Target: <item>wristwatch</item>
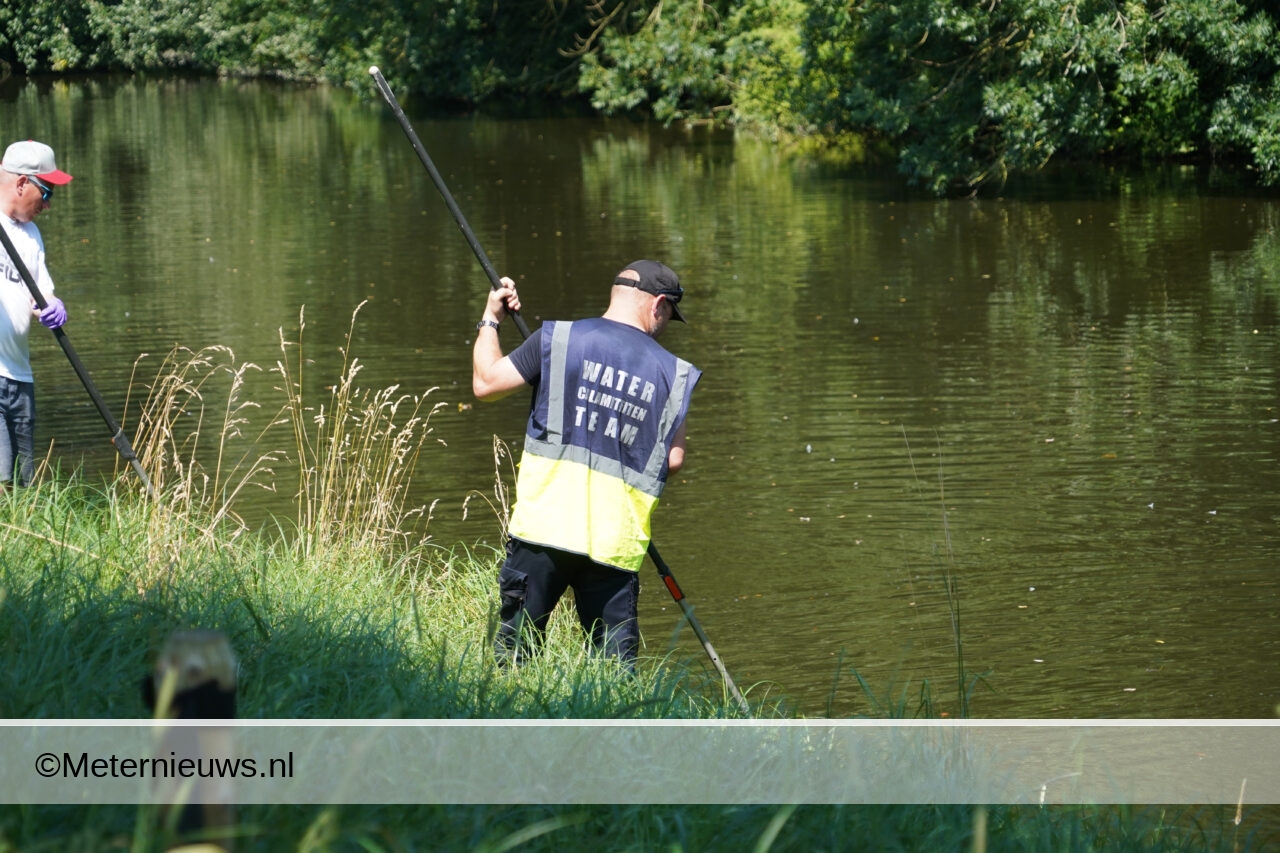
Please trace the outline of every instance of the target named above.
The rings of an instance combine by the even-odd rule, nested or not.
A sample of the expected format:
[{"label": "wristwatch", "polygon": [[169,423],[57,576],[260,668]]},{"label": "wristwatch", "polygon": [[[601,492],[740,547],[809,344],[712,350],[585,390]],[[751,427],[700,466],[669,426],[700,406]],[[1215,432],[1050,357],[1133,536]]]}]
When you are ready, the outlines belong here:
[{"label": "wristwatch", "polygon": [[476,325],[476,329],[480,330],[487,326],[488,327],[492,327],[496,331],[500,331],[500,323],[487,319],[481,319]]}]

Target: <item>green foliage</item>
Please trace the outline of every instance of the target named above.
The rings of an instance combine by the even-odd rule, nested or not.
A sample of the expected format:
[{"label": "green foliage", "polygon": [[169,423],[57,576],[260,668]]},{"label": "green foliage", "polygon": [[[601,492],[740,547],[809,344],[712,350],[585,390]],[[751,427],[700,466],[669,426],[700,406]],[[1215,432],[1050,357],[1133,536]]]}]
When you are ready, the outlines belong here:
[{"label": "green foliage", "polygon": [[418,97],[476,103],[503,96],[585,98],[603,114],[650,115],[666,123],[694,120],[736,124],[770,136],[810,136],[859,159],[877,148],[891,148],[906,179],[934,193],[970,193],[1013,172],[1039,169],[1055,157],[1208,158],[1249,163],[1265,184],[1280,181],[1280,11],[1260,0],[998,0],[981,3],[928,0],[517,0],[215,0],[201,4],[177,0],[0,0],[0,61],[26,71],[175,69],[322,80],[368,92],[367,67],[377,64],[397,91]]},{"label": "green foliage", "polygon": [[678,120],[709,120],[753,127],[766,133],[804,123],[794,112],[792,97],[801,62],[799,27],[806,5],[802,0],[745,0],[741,2],[707,2],[703,0],[667,0],[655,3],[618,2],[606,13],[587,19],[594,35],[578,44],[583,55],[578,84],[596,109],[607,114],[646,113],[668,124]]},{"label": "green foliage", "polygon": [[427,98],[477,103],[488,98],[512,94],[563,95],[574,90],[576,60],[559,52],[582,26],[587,12],[584,4],[524,0],[496,3],[479,0],[323,0],[320,12],[310,12],[312,34],[299,41],[309,42],[315,75],[336,84],[368,90],[367,67],[378,64],[394,89]]},{"label": "green foliage", "polygon": [[710,3],[699,0],[672,0],[657,3],[651,11],[636,3],[619,16],[624,22],[603,33],[597,49],[584,55],[579,86],[591,94],[592,106],[608,114],[633,111],[642,106],[663,122],[704,115],[707,110],[729,104],[729,85],[722,73],[726,36],[722,21],[724,3]]},{"label": "green foliage", "polygon": [[151,70],[182,69],[216,73],[321,80],[368,89],[367,67],[377,63],[393,83],[424,97],[476,101],[513,90],[560,94],[575,91],[574,59],[560,52],[586,24],[587,4],[520,0],[499,4],[477,0],[369,0],[213,0],[197,4],[179,0],[73,0],[69,2],[0,0],[0,60],[27,72],[103,69]]},{"label": "green foliage", "polygon": [[207,54],[207,46],[221,22],[219,8],[210,6],[158,6],[137,0],[108,3],[88,0],[87,7],[94,34],[101,42],[109,60],[131,69],[190,66],[198,67]]},{"label": "green foliage", "polygon": [[929,0],[911,0],[891,6],[870,0],[851,5],[837,0],[814,0],[804,27],[806,113],[826,132],[869,131],[889,139],[900,152],[899,168],[911,181],[939,193],[952,189],[970,191],[1013,170],[1036,169],[1060,151],[1077,158],[1104,155],[1161,156],[1248,151],[1269,181],[1280,177],[1266,158],[1276,129],[1272,98],[1280,61],[1273,12],[1253,11],[1235,0],[1149,0],[1145,2],[1014,0],[975,5]]},{"label": "green foliage", "polygon": [[73,0],[0,0],[0,63],[31,69],[40,68],[58,71],[76,70],[96,63],[93,52],[94,39],[91,34],[84,4]]},{"label": "green foliage", "polygon": [[730,18],[724,53],[725,71],[729,81],[733,107],[733,122],[740,127],[753,127],[768,133],[778,130],[797,130],[806,123],[794,99],[802,64],[800,28],[807,4],[799,0],[748,0],[737,5]]},{"label": "green foliage", "polygon": [[479,100],[492,93],[503,79],[482,46],[485,38],[492,35],[491,22],[486,16],[493,6],[472,0],[438,0],[417,4],[400,0],[329,0],[320,24],[319,51],[325,58],[325,76],[332,81],[367,84],[365,70],[372,64],[378,64],[394,85],[398,83],[413,91],[432,97]]},{"label": "green foliage", "polygon": [[[245,805],[239,807],[233,849],[247,853],[282,851],[453,851],[551,853],[567,850],[650,851],[725,853],[781,851],[887,850],[892,851],[979,850],[1002,853],[1029,851],[1159,853],[1178,851],[1253,853],[1274,844],[1274,826],[1267,816],[1248,813],[1244,826],[1228,828],[1228,809],[1167,806],[981,806],[940,804],[830,805],[519,805]],[[0,811],[0,850],[80,852],[128,850],[138,853],[174,849],[153,838],[128,842],[140,817],[137,806],[16,806]]]},{"label": "green foliage", "polygon": [[267,534],[246,534],[233,523],[215,524],[166,492],[153,504],[79,482],[49,479],[32,488],[0,495],[0,642],[9,664],[0,676],[0,716],[11,718],[134,718],[146,715],[137,687],[160,641],[172,631],[201,625],[226,633],[241,663],[240,716],[247,718],[711,718],[736,715],[736,708],[702,697],[700,679],[650,659],[639,677],[623,676],[616,661],[587,653],[574,616],[560,610],[554,618],[544,654],[518,670],[497,669],[489,644],[498,552],[410,548],[391,561],[375,551],[349,547],[310,550]]}]

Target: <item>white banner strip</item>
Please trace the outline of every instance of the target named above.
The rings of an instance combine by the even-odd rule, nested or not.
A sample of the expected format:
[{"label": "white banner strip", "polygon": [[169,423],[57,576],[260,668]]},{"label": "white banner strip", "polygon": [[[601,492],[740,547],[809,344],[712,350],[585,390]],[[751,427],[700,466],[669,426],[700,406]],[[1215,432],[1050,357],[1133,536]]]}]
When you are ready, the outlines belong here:
[{"label": "white banner strip", "polygon": [[772,721],[229,721],[223,726],[106,720],[17,721],[0,721],[0,802],[30,804],[144,803],[449,804],[826,804],[954,803],[1019,804],[1280,804],[1280,721]]}]

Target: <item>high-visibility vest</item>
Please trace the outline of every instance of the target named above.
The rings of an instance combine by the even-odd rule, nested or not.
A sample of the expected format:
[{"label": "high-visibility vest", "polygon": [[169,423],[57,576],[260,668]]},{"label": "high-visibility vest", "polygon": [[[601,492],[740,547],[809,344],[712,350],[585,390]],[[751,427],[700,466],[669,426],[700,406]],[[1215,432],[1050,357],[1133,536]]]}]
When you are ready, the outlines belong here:
[{"label": "high-visibility vest", "polygon": [[517,496],[507,532],[524,541],[586,555],[598,562],[635,572],[641,568],[651,535],[650,518],[666,483],[671,442],[688,413],[689,400],[702,371],[667,351],[641,330],[610,320],[595,318],[589,320],[546,322],[541,329],[542,371],[528,423],[517,482]]}]

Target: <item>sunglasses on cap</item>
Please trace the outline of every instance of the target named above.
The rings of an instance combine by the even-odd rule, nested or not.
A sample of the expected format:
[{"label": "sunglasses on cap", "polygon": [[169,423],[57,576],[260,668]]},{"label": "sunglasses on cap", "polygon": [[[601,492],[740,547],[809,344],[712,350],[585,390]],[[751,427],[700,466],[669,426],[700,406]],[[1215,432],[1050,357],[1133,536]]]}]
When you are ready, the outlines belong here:
[{"label": "sunglasses on cap", "polygon": [[32,175],[25,176],[29,182],[36,186],[41,193],[42,201],[47,203],[51,198],[54,191],[53,187],[46,185]]}]

